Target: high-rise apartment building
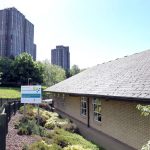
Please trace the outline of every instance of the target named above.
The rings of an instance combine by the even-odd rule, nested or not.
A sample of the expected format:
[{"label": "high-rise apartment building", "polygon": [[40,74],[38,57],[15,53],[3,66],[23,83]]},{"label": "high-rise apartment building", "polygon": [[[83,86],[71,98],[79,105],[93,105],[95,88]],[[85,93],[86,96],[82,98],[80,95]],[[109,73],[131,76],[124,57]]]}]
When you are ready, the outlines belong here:
[{"label": "high-rise apartment building", "polygon": [[18,55],[23,52],[26,52],[32,55],[34,60],[36,60],[36,46],[34,43],[34,25],[26,19],[24,15],[17,10],[17,9],[13,7],[14,8],[9,8],[1,10],[0,11],[0,56],[4,57],[14,57]]},{"label": "high-rise apartment building", "polygon": [[70,70],[70,56],[69,47],[61,46],[56,46],[56,48],[51,50],[51,63],[59,66],[68,71]]}]

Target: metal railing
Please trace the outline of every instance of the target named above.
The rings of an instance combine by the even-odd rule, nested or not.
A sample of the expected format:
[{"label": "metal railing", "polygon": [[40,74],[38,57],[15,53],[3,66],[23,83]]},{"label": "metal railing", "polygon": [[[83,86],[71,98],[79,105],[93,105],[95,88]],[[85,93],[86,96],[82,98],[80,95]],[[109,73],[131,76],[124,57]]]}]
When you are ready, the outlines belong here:
[{"label": "metal railing", "polygon": [[17,110],[19,109],[21,105],[20,101],[16,100],[15,101],[13,100],[11,101],[10,101],[6,103],[3,104],[0,108],[0,150],[6,150],[6,138],[8,131],[8,124],[10,120],[12,115],[15,115]]}]

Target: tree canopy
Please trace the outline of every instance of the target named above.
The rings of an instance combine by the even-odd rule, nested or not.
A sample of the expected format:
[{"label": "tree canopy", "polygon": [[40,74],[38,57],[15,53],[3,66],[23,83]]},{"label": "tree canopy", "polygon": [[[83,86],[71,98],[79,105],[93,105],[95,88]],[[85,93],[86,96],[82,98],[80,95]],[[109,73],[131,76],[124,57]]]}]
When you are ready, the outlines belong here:
[{"label": "tree canopy", "polygon": [[0,65],[1,79],[2,84],[4,84],[5,82],[5,84],[15,81],[13,79],[14,75],[13,64],[13,60],[5,57],[4,58],[0,58]]},{"label": "tree canopy", "polygon": [[66,79],[65,70],[58,66],[50,64],[51,63],[47,60],[45,60],[44,62],[43,60],[44,70],[43,75],[44,77],[44,81],[43,81],[45,85],[50,86],[55,84],[65,79]]},{"label": "tree canopy", "polygon": [[1,75],[2,80],[1,80],[3,85],[16,85],[27,84],[28,82],[28,78],[31,78],[33,83],[42,83],[43,81],[43,65],[39,62],[34,61],[31,55],[27,53],[23,53],[19,55],[13,60],[14,59],[4,58],[0,58],[0,72],[2,72],[2,77]]},{"label": "tree canopy", "polygon": [[42,83],[43,81],[43,67],[41,63],[39,62],[35,62],[30,54],[26,53],[23,53],[21,54],[15,58],[14,63],[15,80],[16,81],[22,84],[27,84],[28,80],[28,78],[31,78],[32,79],[32,83],[38,84],[36,83]]},{"label": "tree canopy", "polygon": [[29,78],[31,79],[30,83],[35,84],[43,84],[49,86],[53,85],[65,79],[66,79],[66,77],[65,70],[60,67],[55,65],[51,65],[49,61],[47,60],[46,60],[42,62],[34,61],[31,55],[27,53],[23,53],[14,58],[15,59],[4,58],[0,58],[0,72],[2,72],[1,78],[3,79],[1,81],[3,85],[13,86],[26,85],[28,84],[28,80]]},{"label": "tree canopy", "polygon": [[73,65],[70,71],[70,76],[76,75],[76,74],[80,73],[80,69],[77,65]]}]

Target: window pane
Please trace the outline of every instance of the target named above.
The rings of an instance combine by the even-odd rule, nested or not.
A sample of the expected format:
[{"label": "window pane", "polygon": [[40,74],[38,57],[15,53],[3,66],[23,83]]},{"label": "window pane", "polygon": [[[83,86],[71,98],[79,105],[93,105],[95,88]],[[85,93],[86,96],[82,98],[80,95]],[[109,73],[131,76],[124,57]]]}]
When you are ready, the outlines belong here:
[{"label": "window pane", "polygon": [[81,114],[83,114],[83,109],[81,107]]},{"label": "window pane", "polygon": [[98,112],[98,105],[96,105],[96,107],[95,111]]},{"label": "window pane", "polygon": [[85,102],[85,108],[87,108],[87,102]]},{"label": "window pane", "polygon": [[101,106],[99,106],[101,105],[97,106],[97,112],[100,113],[101,113]]},{"label": "window pane", "polygon": [[86,115],[86,110],[84,108],[84,115]]},{"label": "window pane", "polygon": [[99,98],[97,101],[97,104],[101,105],[101,100]]},{"label": "window pane", "polygon": [[85,116],[86,114],[86,108],[85,110]]},{"label": "window pane", "polygon": [[87,103],[83,102],[83,108],[86,108],[86,104]]},{"label": "window pane", "polygon": [[83,106],[83,102],[81,100],[81,109]]},{"label": "window pane", "polygon": [[94,104],[94,111],[96,111],[97,106]]},{"label": "window pane", "polygon": [[82,109],[82,113],[84,116],[84,109]]},{"label": "window pane", "polygon": [[98,98],[93,98],[93,112],[94,110],[93,116],[94,120],[95,120],[99,122],[101,121],[101,100]]},{"label": "window pane", "polygon": [[96,116],[95,111],[93,116],[94,120],[96,120]]},{"label": "window pane", "polygon": [[96,104],[98,104],[99,100],[100,99],[96,98]]},{"label": "window pane", "polygon": [[96,98],[93,98],[93,103],[96,103]]},{"label": "window pane", "polygon": [[81,115],[82,115],[86,116],[87,114],[87,98],[85,97],[81,97]]},{"label": "window pane", "polygon": [[102,115],[98,114],[98,120],[96,121],[101,121],[101,116]]}]

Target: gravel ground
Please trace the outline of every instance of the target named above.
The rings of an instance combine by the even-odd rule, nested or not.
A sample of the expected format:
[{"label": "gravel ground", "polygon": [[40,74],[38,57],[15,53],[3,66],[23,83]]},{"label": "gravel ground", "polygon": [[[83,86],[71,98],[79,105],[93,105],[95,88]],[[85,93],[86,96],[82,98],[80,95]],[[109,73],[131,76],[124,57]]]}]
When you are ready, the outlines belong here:
[{"label": "gravel ground", "polygon": [[17,129],[14,128],[14,125],[16,122],[22,115],[18,113],[15,114],[17,115],[12,116],[8,126],[8,133],[6,139],[6,150],[22,150],[23,146],[26,144],[30,144],[41,139],[40,138],[39,136],[31,136],[21,135],[21,136],[17,134]]}]

